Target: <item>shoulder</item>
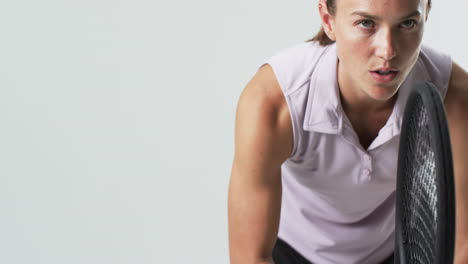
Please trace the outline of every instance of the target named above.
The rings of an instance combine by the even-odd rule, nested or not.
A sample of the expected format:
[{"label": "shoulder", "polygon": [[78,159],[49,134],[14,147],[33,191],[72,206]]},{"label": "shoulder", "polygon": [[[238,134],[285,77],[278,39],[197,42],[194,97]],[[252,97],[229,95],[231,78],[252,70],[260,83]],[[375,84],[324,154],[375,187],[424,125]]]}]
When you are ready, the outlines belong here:
[{"label": "shoulder", "polygon": [[428,59],[433,61],[436,60],[446,60],[451,59],[450,55],[440,50],[436,49],[429,45],[425,43],[424,42],[421,46],[420,60],[421,59]]},{"label": "shoulder", "polygon": [[454,108],[458,108],[460,109],[468,107],[468,73],[462,68],[454,62],[452,64],[449,85],[447,95],[445,102],[446,107],[449,112]]},{"label": "shoulder", "polygon": [[421,47],[420,54],[418,59],[418,63],[422,64],[428,72],[429,76],[439,76],[444,75],[448,82],[450,75],[451,71],[452,59],[450,55],[440,50],[438,50],[424,43]]},{"label": "shoulder", "polygon": [[321,46],[318,42],[314,41],[299,43],[280,50],[270,57],[270,61],[287,62],[291,62],[293,61],[299,64],[302,62],[306,62],[315,57],[319,56],[328,46]]},{"label": "shoulder", "polygon": [[254,149],[269,149],[273,144],[275,150],[269,153],[284,160],[288,157],[292,150],[292,127],[288,107],[283,93],[280,88],[275,75],[270,65],[264,64],[256,73],[243,90],[240,96],[237,109],[236,120],[236,141],[243,142],[251,146],[258,146]]},{"label": "shoulder", "polygon": [[318,42],[312,41],[314,42],[307,42],[294,45],[285,49],[281,50],[266,60],[264,64],[269,64],[277,79],[279,86],[285,93],[289,93],[293,91],[304,83],[307,82],[315,66],[319,59],[329,46],[320,46]]},{"label": "shoulder", "polygon": [[240,99],[242,101],[247,101],[249,106],[256,105],[263,105],[261,106],[277,109],[283,108],[286,104],[283,93],[281,89],[277,78],[272,67],[268,64],[263,64],[258,70],[248,83],[242,92]]},{"label": "shoulder", "polygon": [[422,44],[420,52],[415,68],[416,72],[418,76],[418,81],[429,81],[435,84],[439,89],[443,98],[445,98],[447,92],[452,70],[452,60],[451,56],[444,52],[436,49],[426,44]]},{"label": "shoulder", "polygon": [[457,64],[453,63],[449,85],[446,98],[445,96],[444,104],[446,112],[450,130],[452,135],[459,134],[465,134],[467,128],[468,116],[468,73],[464,70]]}]

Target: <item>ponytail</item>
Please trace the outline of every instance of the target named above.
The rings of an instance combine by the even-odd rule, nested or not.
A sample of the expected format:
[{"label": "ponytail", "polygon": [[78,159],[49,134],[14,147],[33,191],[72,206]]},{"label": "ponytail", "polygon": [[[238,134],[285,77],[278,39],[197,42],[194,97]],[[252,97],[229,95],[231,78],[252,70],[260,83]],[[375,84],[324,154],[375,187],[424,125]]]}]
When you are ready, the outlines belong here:
[{"label": "ponytail", "polygon": [[323,27],[321,27],[319,31],[313,38],[306,41],[307,42],[318,41],[321,46],[327,46],[335,42],[328,37],[324,31]]}]

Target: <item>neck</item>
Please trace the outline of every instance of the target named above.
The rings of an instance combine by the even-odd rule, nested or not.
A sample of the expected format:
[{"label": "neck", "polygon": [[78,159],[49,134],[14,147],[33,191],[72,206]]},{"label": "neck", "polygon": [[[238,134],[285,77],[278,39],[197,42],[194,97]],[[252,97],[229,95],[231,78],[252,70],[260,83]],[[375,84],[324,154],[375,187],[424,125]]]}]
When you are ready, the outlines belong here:
[{"label": "neck", "polygon": [[397,98],[396,94],[389,99],[384,101],[378,101],[371,98],[365,95],[361,97],[353,95],[354,94],[349,94],[347,90],[340,87],[340,96],[341,102],[343,109],[346,113],[379,113],[388,111],[393,110],[393,108]]},{"label": "neck", "polygon": [[368,114],[387,112],[392,110],[397,98],[396,93],[393,96],[386,100],[376,100],[370,96],[361,89],[355,85],[353,81],[346,78],[345,74],[340,74],[338,65],[337,64],[338,78],[338,84],[340,95],[341,102],[343,109],[346,113],[359,113],[357,114],[370,113]]}]

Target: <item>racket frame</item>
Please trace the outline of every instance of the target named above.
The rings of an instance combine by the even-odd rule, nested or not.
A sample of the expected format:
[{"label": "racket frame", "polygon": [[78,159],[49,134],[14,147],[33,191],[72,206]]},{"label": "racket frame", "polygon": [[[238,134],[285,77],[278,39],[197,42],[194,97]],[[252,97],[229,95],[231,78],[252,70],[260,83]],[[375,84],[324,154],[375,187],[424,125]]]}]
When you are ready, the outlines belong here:
[{"label": "racket frame", "polygon": [[396,199],[395,263],[406,264],[406,250],[404,244],[404,230],[402,201],[402,188],[398,188],[403,182],[407,165],[404,157],[409,138],[408,137],[408,126],[415,106],[415,102],[420,98],[427,112],[431,138],[435,147],[434,153],[436,165],[436,173],[442,177],[436,177],[437,209],[438,221],[436,225],[436,242],[435,263],[439,264],[452,263],[454,255],[455,231],[455,197],[452,156],[448,125],[444,108],[441,96],[436,87],[431,82],[426,82],[417,84],[410,94],[405,109],[401,131],[399,152],[397,182]]}]

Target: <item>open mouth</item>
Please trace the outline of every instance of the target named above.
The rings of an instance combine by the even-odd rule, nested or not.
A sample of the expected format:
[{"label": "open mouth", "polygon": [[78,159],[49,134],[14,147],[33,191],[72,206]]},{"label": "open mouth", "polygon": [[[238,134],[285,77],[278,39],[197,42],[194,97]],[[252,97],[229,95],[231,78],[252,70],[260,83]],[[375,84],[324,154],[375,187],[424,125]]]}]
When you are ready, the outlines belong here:
[{"label": "open mouth", "polygon": [[395,74],[398,72],[396,71],[373,71],[376,73],[380,75],[387,76],[385,75]]},{"label": "open mouth", "polygon": [[397,76],[399,72],[397,71],[371,71],[370,73],[374,80],[380,83],[388,83],[394,80],[396,76]]}]

